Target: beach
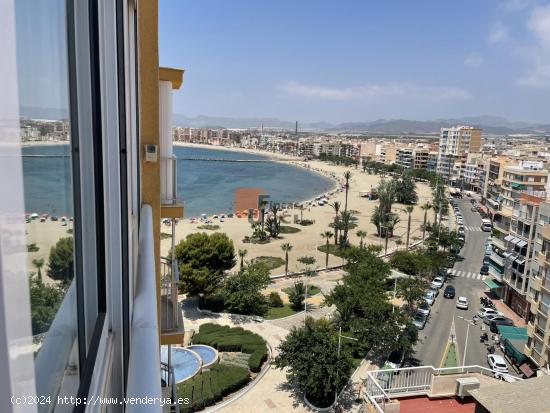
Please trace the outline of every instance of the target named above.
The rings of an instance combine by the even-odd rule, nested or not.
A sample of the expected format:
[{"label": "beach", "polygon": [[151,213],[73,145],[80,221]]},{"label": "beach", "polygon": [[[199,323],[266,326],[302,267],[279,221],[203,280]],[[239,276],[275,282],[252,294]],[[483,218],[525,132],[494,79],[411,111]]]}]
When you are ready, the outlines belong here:
[{"label": "beach", "polygon": [[[316,260],[315,267],[325,267],[325,254],[316,249],[325,242],[320,233],[333,229],[328,226],[334,220],[334,211],[329,205],[319,206],[313,204],[303,210],[303,218],[315,221],[313,225],[305,226],[293,223],[295,216],[300,217],[300,209],[290,209],[285,212],[284,224],[300,229],[300,232],[289,234],[281,234],[280,238],[273,240],[266,244],[253,244],[243,242],[244,237],[252,234],[251,226],[246,218],[225,218],[224,222],[210,217],[212,224],[221,227],[216,231],[225,233],[234,241],[236,253],[239,249],[247,249],[246,261],[261,256],[285,257],[281,247],[284,243],[290,243],[293,247],[289,254],[289,271],[299,271],[305,268],[296,260],[303,256],[313,256]],[[289,161],[294,165],[328,176],[336,176],[342,182],[344,172],[350,170],[352,174],[348,198],[348,210],[356,211],[357,227],[350,231],[349,237],[352,244],[359,245],[359,239],[355,232],[362,230],[367,232],[365,243],[384,246],[385,240],[376,236],[376,228],[370,221],[372,213],[378,201],[360,197],[360,191],[368,191],[378,185],[381,176],[371,175],[358,169],[335,165],[315,160],[306,162],[296,157],[257,150],[252,152],[282,160]],[[431,190],[428,184],[417,183],[418,202],[412,214],[411,233],[411,243],[422,236],[421,226],[425,212],[419,206],[431,199]],[[395,236],[388,241],[388,250],[396,247],[395,240],[400,239],[404,243],[399,248],[404,248],[406,237],[408,213],[404,212],[405,205],[395,204],[392,211],[399,214],[400,220],[394,231]],[[176,244],[191,233],[200,232],[212,233],[214,231],[198,229],[203,223],[199,221],[191,222],[187,216],[176,225]],[[343,208],[345,201],[345,191],[338,191],[332,195],[327,196],[330,204],[338,200]],[[219,147],[209,145],[185,144],[185,146],[226,150],[251,152],[246,149]],[[171,244],[171,238],[166,238],[161,241],[161,255],[168,254]],[[329,255],[329,266],[342,264],[342,258]],[[162,224],[161,231],[167,234],[171,234],[171,226]],[[284,273],[284,265],[272,270],[272,275]],[[429,213],[429,220],[433,220],[433,214]]]}]

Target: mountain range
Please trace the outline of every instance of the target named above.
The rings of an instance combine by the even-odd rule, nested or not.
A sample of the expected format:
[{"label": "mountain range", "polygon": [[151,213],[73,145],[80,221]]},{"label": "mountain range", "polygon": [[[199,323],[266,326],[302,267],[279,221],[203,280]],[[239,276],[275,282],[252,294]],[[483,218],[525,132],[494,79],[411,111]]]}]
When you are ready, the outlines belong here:
[{"label": "mountain range", "polygon": [[[441,128],[464,124],[482,128],[484,133],[494,135],[535,134],[550,134],[550,124],[535,124],[524,122],[515,122],[496,116],[477,116],[452,119],[440,119],[425,121],[421,121],[401,119],[380,119],[368,122],[348,122],[336,124],[327,122],[299,123],[299,131],[308,132],[388,134],[439,134]],[[278,128],[293,131],[295,127],[295,122],[282,120],[275,118],[237,118],[204,116],[190,117],[179,114],[173,114],[173,125],[200,128],[258,128],[262,125],[267,128]]]}]

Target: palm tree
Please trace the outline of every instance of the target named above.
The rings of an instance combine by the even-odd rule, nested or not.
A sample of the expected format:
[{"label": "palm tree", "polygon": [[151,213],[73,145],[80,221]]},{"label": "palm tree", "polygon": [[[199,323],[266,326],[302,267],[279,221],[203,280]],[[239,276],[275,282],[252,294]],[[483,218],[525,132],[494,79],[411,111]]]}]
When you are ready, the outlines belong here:
[{"label": "palm tree", "polygon": [[390,214],[384,224],[385,234],[385,254],[387,254],[388,241],[388,237],[393,236],[393,231],[395,227],[400,220],[398,216],[395,214]]},{"label": "palm tree", "polygon": [[339,244],[338,243],[338,227],[337,222],[339,218],[339,211],[341,207],[341,204],[338,200],[333,203],[329,205],[334,209],[335,213],[335,215],[333,225],[334,231],[335,245]]},{"label": "palm tree", "polygon": [[329,253],[330,244],[329,246],[330,240],[330,239],[333,235],[333,233],[332,232],[328,230],[320,234],[323,239],[326,239],[325,266],[326,267],[328,268]]},{"label": "palm tree", "polygon": [[404,210],[408,215],[407,231],[406,240],[406,249],[410,248],[409,247],[409,243],[411,226],[412,213],[414,209],[415,208],[411,205],[407,205]]},{"label": "palm tree", "polygon": [[247,250],[245,249],[239,249],[238,251],[238,255],[240,258],[240,270],[242,271],[244,264],[244,259],[247,254]]},{"label": "palm tree", "polygon": [[352,213],[347,211],[342,211],[340,217],[342,235],[340,237],[340,246],[345,247],[348,243],[348,234],[349,230],[354,228],[358,225],[354,222],[358,220]]},{"label": "palm tree", "polygon": [[32,260],[33,265],[37,268],[37,273],[38,279],[40,283],[42,282],[42,278],[41,269],[43,267],[44,263],[44,259],[42,258],[37,258]]},{"label": "palm tree", "polygon": [[281,249],[285,252],[285,276],[289,275],[288,274],[289,253],[292,249],[294,247],[289,243],[285,243],[281,245]]},{"label": "palm tree", "polygon": [[265,208],[268,204],[269,203],[265,200],[262,200],[260,205],[261,221],[261,226],[262,232],[264,232],[265,218]]},{"label": "palm tree", "polygon": [[345,173],[344,171],[345,187],[345,204],[344,211],[347,212],[348,206],[348,198],[349,186],[349,182],[351,178],[352,175],[350,171],[346,171]]},{"label": "palm tree", "polygon": [[425,236],[427,221],[427,216],[428,210],[432,208],[432,203],[431,205],[428,201],[421,206],[422,211],[423,209],[424,211],[423,227],[423,231],[422,240],[426,239],[425,238]]},{"label": "palm tree", "polygon": [[360,248],[364,248],[363,247],[364,238],[367,236],[367,232],[362,230],[358,230],[356,234],[360,239]]}]

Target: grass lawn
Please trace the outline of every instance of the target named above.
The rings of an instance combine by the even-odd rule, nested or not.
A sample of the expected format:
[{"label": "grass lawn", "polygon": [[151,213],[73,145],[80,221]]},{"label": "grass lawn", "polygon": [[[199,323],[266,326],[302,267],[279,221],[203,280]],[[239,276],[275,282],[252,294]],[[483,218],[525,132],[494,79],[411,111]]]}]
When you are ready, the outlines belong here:
[{"label": "grass lawn", "polygon": [[261,256],[259,257],[253,258],[251,261],[254,263],[260,262],[266,264],[270,271],[271,270],[277,268],[285,264],[285,260],[279,257],[271,256]]},{"label": "grass lawn", "polygon": [[[342,249],[338,246],[333,244],[329,244],[329,254],[342,258],[344,253],[347,249]],[[317,247],[317,250],[326,253],[326,244],[324,244]]]},{"label": "grass lawn", "polygon": [[161,239],[165,239],[173,237],[172,236],[172,235],[168,233],[161,232],[160,237]]},{"label": "grass lawn", "polygon": [[298,228],[290,226],[286,226],[282,225],[280,228],[280,234],[290,234],[299,232],[302,231]]},{"label": "grass lawn", "polygon": [[[456,345],[452,342],[447,349],[447,351],[443,360],[442,368],[443,367],[444,368],[457,367],[458,365],[456,349]],[[452,374],[456,372],[453,370],[449,370],[444,374]]]},{"label": "grass lawn", "polygon": [[219,225],[211,224],[207,224],[203,225],[200,225],[196,228],[203,230],[210,230],[214,231],[220,229],[220,227]]},{"label": "grass lawn", "polygon": [[297,313],[297,311],[293,310],[291,306],[288,304],[286,304],[282,307],[270,307],[267,314],[264,318],[268,320],[270,320],[289,316]]}]

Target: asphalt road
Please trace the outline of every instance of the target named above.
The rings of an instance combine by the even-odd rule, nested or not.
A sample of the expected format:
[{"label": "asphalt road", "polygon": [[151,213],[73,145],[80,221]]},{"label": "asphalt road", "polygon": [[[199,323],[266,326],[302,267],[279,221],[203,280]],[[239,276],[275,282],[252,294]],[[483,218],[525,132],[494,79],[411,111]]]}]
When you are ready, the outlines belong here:
[{"label": "asphalt road", "polygon": [[[480,231],[481,219],[478,213],[471,211],[470,197],[458,201],[463,217],[466,234],[466,242],[460,254],[462,260],[457,261],[453,269],[455,276],[449,276],[446,284],[440,291],[424,329],[419,331],[419,342],[416,346],[414,357],[423,365],[431,365],[435,367],[440,367],[449,338],[453,321],[458,353],[458,364],[462,364],[466,339],[467,323],[456,316],[460,316],[471,320],[480,308],[479,297],[486,289],[483,279],[479,274],[485,250],[485,244],[490,233]],[[486,366],[486,346],[480,342],[482,321],[478,321],[477,325],[470,327],[465,365],[479,365]],[[454,299],[443,298],[443,291],[446,285],[454,285],[457,294]],[[460,296],[468,297],[469,310],[456,309],[456,299]]]}]

